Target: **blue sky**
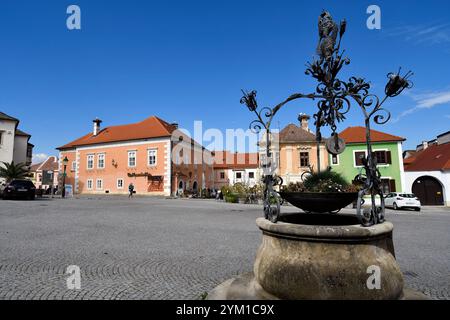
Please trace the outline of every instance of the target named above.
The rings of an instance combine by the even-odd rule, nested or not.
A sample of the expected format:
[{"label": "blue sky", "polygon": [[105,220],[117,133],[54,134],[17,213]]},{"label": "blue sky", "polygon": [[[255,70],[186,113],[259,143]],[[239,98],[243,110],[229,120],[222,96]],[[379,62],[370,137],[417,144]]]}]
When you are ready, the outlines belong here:
[{"label": "blue sky", "polygon": [[[352,62],[342,74],[342,79],[352,75],[362,76],[371,81],[374,93],[382,95],[388,72],[397,70],[399,66],[415,72],[413,89],[406,94],[386,103],[394,118],[389,124],[373,128],[408,138],[405,148],[411,148],[424,139],[430,140],[440,133],[450,130],[450,20],[448,16],[450,5],[448,1],[304,1],[163,1],[43,0],[39,1],[1,0],[0,5],[0,39],[1,43],[0,76],[0,110],[21,119],[21,129],[32,134],[36,153],[56,154],[55,148],[90,131],[94,117],[102,118],[105,126],[136,122],[154,114],[170,122],[179,122],[181,126],[191,129],[195,120],[202,120],[204,128],[247,128],[252,116],[239,102],[241,96],[240,89],[257,89],[260,106],[272,106],[295,92],[311,92],[316,86],[304,73],[306,62],[312,59],[317,43],[317,17],[325,7],[337,21],[345,17],[349,24],[343,45]],[[274,125],[281,127],[296,120],[299,111],[311,114],[315,111],[313,102],[294,102],[280,112]],[[82,31],[69,31],[66,27],[66,8],[71,4],[79,5],[82,12]],[[382,13],[382,30],[368,30],[366,8],[372,4],[380,5]],[[355,105],[344,124],[338,129],[362,124],[362,113]]]}]

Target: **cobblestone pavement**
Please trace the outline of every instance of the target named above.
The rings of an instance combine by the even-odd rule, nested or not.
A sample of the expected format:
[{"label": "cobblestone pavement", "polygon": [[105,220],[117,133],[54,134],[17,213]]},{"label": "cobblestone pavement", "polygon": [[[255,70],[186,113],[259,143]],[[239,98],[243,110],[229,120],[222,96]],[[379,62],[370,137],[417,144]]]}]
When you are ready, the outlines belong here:
[{"label": "cobblestone pavement", "polygon": [[[261,213],[261,207],[250,205],[233,205],[206,200],[173,200],[149,198],[137,198],[130,200],[120,197],[85,197],[80,199],[23,201],[0,201],[0,299],[197,299],[223,281],[238,274],[250,271],[262,236],[254,223]],[[408,286],[423,292],[433,299],[450,299],[450,209],[428,208],[419,213],[411,212],[389,212],[388,219],[395,223],[394,238],[397,256]],[[65,269],[70,265],[78,265],[81,269],[81,290],[67,290]],[[283,211],[292,211],[293,207],[286,207]]]}]

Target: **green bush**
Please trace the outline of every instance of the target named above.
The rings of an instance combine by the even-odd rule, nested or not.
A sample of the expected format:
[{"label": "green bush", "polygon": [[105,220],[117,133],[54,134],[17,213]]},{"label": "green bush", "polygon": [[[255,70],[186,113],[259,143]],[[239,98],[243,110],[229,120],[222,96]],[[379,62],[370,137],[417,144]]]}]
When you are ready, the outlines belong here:
[{"label": "green bush", "polygon": [[325,171],[317,172],[313,172],[304,178],[304,182],[291,183],[287,186],[283,187],[283,192],[357,192],[361,188],[353,184],[349,184],[342,175],[336,172],[331,171],[331,168],[329,168]]},{"label": "green bush", "polygon": [[239,199],[239,196],[237,194],[231,193],[229,193],[224,196],[225,201],[229,203],[238,203]]}]

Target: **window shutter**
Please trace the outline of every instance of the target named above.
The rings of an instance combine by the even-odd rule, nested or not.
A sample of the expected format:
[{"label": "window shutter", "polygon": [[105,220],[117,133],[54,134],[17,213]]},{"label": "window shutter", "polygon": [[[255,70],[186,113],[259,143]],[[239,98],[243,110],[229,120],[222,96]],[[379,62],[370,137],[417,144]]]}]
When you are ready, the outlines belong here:
[{"label": "window shutter", "polygon": [[390,187],[390,192],[396,192],[396,183],[394,182],[397,182],[393,179],[389,181]]},{"label": "window shutter", "polygon": [[391,151],[386,151],[386,160],[387,164],[392,164]]}]

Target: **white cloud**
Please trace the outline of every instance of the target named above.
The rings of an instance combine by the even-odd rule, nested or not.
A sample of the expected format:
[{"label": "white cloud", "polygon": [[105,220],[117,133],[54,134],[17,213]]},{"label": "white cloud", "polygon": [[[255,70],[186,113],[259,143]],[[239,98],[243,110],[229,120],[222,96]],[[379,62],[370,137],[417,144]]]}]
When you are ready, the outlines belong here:
[{"label": "white cloud", "polygon": [[[434,108],[434,107],[445,104],[450,103],[450,90],[444,91],[428,93],[412,95],[410,95],[415,102],[416,102],[416,106],[406,110],[400,114],[397,118],[393,119],[394,123],[398,121],[405,116],[412,114],[421,110]],[[447,117],[450,117],[448,114]]]},{"label": "white cloud", "polygon": [[39,153],[37,154],[33,154],[32,161],[33,164],[35,164],[45,161],[48,157],[48,155],[44,153]]},{"label": "white cloud", "polygon": [[416,44],[424,44],[433,45],[446,44],[450,43],[450,23],[445,23],[439,24],[433,23],[435,24],[421,25],[415,26],[409,25],[405,25],[393,28],[387,31],[388,36],[402,37],[405,41],[412,42]]}]

